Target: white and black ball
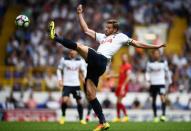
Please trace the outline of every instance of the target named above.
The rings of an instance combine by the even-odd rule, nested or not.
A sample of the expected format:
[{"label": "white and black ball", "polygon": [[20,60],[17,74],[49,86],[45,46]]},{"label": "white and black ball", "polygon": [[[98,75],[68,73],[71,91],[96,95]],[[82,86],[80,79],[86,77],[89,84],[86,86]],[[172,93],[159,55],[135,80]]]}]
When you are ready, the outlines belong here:
[{"label": "white and black ball", "polygon": [[27,28],[29,26],[30,22],[29,18],[25,15],[20,15],[16,17],[15,23],[17,27],[23,28]]}]

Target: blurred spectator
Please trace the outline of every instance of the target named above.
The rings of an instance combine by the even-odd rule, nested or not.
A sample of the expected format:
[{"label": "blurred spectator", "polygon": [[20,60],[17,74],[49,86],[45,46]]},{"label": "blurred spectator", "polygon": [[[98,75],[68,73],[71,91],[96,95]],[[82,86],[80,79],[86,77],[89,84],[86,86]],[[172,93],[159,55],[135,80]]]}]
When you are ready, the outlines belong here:
[{"label": "blurred spectator", "polygon": [[42,89],[41,90],[42,84],[42,80],[43,78],[41,72],[35,71],[32,77],[34,78],[32,78],[34,81],[33,80],[34,84],[33,89],[36,91],[41,91]]},{"label": "blurred spectator", "polygon": [[113,106],[109,98],[105,98],[107,99],[103,100],[102,107],[105,108],[112,108]]},{"label": "blurred spectator", "polygon": [[3,105],[3,109],[7,110],[11,109],[15,109],[16,107],[17,102],[13,95],[13,91],[11,91],[10,96],[6,98],[6,100],[4,104]]},{"label": "blurred spectator", "polygon": [[52,74],[54,73],[50,71],[52,70],[48,70],[46,74],[44,80],[45,78],[45,83],[48,90],[50,91],[54,91],[58,89],[57,86],[57,79],[56,75]]},{"label": "blurred spectator", "polygon": [[150,98],[151,97],[147,97],[147,98],[144,104],[143,105],[143,109],[151,109],[152,108],[151,104],[152,102]]},{"label": "blurred spectator", "polygon": [[54,99],[49,91],[48,98],[46,101],[46,107],[49,109],[59,109],[60,107],[60,103],[58,101],[54,100]]},{"label": "blurred spectator", "polygon": [[188,90],[188,92],[191,92],[191,61],[190,61],[187,69],[186,72],[189,80],[189,84],[187,85],[189,85]]},{"label": "blurred spectator", "polygon": [[18,98],[16,105],[16,108],[25,108],[24,95],[22,91],[20,94],[19,100]]},{"label": "blurred spectator", "polygon": [[[35,80],[33,76],[31,76],[33,75],[29,73],[27,74],[26,75],[23,80],[23,86],[27,89],[34,89],[35,85]],[[29,70],[28,70],[29,72],[31,71]]]},{"label": "blurred spectator", "polygon": [[100,80],[101,86],[101,90],[104,92],[109,92],[112,91],[113,93],[116,87],[116,78],[117,76],[111,68],[110,66],[104,75],[103,76],[101,80],[100,78],[101,82]]},{"label": "blurred spectator", "polygon": [[36,109],[37,107],[37,103],[33,96],[33,92],[32,91],[27,102],[26,101],[26,105],[28,109]]},{"label": "blurred spectator", "polygon": [[128,91],[131,92],[139,92],[141,88],[140,84],[136,82],[138,81],[134,80],[130,80],[128,86]]},{"label": "blurred spectator", "polygon": [[188,48],[186,48],[188,52],[189,51],[191,50],[191,24],[187,29],[185,33],[186,37],[186,44]]},{"label": "blurred spectator", "polygon": [[191,98],[189,98],[188,103],[186,106],[187,111],[188,110],[191,110]]},{"label": "blurred spectator", "polygon": [[182,53],[178,55],[176,54],[174,54],[172,62],[174,63],[172,64],[175,64],[178,68],[179,69],[183,68],[183,65],[184,67],[187,63],[187,60],[183,53]]},{"label": "blurred spectator", "polygon": [[2,24],[3,20],[6,10],[7,6],[7,2],[5,0],[1,0],[0,3],[0,20],[1,18],[0,25],[0,33],[1,35],[1,30],[3,23]]},{"label": "blurred spectator", "polygon": [[136,73],[136,83],[139,84],[140,87],[136,89],[136,92],[141,92],[139,91],[143,92],[148,91],[149,85],[146,81],[145,74],[145,73],[143,69],[138,69]]},{"label": "blurred spectator", "polygon": [[133,102],[132,107],[132,109],[141,109],[142,107],[140,102],[137,97],[136,97]]},{"label": "blurred spectator", "polygon": [[3,112],[0,108],[0,121],[2,121],[3,117]]},{"label": "blurred spectator", "polygon": [[184,108],[184,107],[180,102],[180,97],[178,97],[180,96],[176,97],[176,100],[173,104],[172,102],[172,108],[174,109],[183,110]]}]

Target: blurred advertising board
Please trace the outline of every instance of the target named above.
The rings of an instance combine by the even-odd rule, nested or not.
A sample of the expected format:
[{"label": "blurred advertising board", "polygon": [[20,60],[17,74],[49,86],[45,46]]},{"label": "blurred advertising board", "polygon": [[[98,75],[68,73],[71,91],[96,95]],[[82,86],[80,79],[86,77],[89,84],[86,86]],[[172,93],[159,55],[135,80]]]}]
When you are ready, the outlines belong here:
[{"label": "blurred advertising board", "polygon": [[4,120],[7,121],[56,121],[57,117],[56,111],[55,110],[43,109],[34,110],[24,109],[17,109],[13,110],[6,110],[4,113]]}]

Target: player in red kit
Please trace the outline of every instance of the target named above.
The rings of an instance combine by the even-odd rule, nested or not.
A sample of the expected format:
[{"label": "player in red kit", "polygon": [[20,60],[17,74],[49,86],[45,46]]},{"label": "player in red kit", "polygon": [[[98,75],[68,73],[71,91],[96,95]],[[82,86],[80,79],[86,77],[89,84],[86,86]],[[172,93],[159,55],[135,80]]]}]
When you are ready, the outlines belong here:
[{"label": "player in red kit", "polygon": [[[116,106],[117,112],[117,116],[114,120],[113,118],[113,122],[118,122],[123,121],[121,122],[126,122],[128,121],[128,117],[126,109],[124,105],[123,103],[122,105],[122,100],[126,95],[128,91],[128,86],[129,76],[131,72],[131,68],[132,68],[128,61],[128,57],[127,54],[122,54],[122,58],[121,56],[122,61],[122,65],[120,66],[119,77],[118,85],[115,93],[117,98],[117,102]],[[120,117],[120,111],[122,110],[124,114],[124,116],[121,120]]]}]

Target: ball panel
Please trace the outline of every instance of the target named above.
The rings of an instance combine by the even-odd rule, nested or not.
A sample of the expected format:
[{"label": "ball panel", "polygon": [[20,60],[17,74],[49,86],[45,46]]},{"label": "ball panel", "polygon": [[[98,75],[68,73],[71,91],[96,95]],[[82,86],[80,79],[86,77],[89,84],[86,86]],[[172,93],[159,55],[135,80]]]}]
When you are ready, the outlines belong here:
[{"label": "ball panel", "polygon": [[30,23],[29,18],[25,15],[20,15],[16,17],[15,24],[19,27],[24,28],[28,27]]},{"label": "ball panel", "polygon": [[25,21],[24,23],[24,27],[28,27],[29,25],[29,21]]}]

